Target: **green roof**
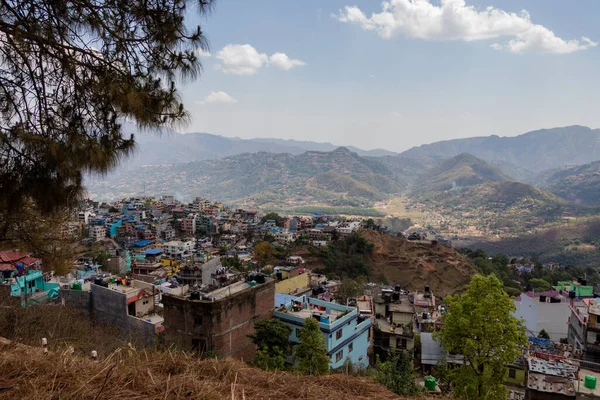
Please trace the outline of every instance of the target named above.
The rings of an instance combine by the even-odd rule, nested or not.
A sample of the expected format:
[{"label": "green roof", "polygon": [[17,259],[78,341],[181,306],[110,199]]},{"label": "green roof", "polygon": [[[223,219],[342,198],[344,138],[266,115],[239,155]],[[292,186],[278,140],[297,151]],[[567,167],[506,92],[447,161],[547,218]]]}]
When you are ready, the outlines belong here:
[{"label": "green roof", "polygon": [[594,295],[594,290],[593,286],[577,286],[575,287],[576,297],[593,297]]}]

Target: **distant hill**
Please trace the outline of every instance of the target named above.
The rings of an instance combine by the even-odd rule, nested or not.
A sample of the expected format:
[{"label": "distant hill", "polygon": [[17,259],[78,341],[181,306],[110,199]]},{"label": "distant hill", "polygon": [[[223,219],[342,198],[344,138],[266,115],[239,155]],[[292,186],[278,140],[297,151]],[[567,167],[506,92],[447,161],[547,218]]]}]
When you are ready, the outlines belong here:
[{"label": "distant hill", "polygon": [[600,161],[574,167],[567,167],[554,171],[541,182],[541,187],[546,190],[564,199],[580,204],[590,206],[600,206]]},{"label": "distant hill", "polygon": [[484,161],[467,153],[463,153],[449,159],[434,167],[426,171],[417,178],[413,186],[413,193],[422,193],[430,191],[444,191],[457,188],[477,185],[488,182],[502,182],[512,180],[497,169]]},{"label": "distant hill", "polygon": [[[279,145],[295,149],[302,149],[302,151],[313,151],[328,152],[334,150],[341,146],[325,142],[325,143],[310,141],[299,141],[291,139],[261,138],[254,138],[247,141],[258,143],[266,143]],[[377,157],[397,155],[399,153],[383,149],[364,150],[353,146],[344,146],[349,150],[356,153],[361,156],[366,156]]]},{"label": "distant hill", "polygon": [[514,234],[521,233],[541,225],[558,220],[569,206],[566,202],[551,194],[525,183],[506,181],[504,182],[490,182],[474,186],[460,188],[444,192],[428,192],[418,197],[416,201],[425,205],[428,210],[432,210],[443,216],[448,221],[455,221],[464,227],[471,226],[480,234]]},{"label": "distant hill", "polygon": [[125,195],[140,194],[144,191],[155,194],[172,193],[187,200],[197,196],[219,199],[227,202],[244,203],[256,205],[297,205],[324,204],[338,206],[364,206],[373,201],[384,199],[391,194],[402,192],[405,188],[401,182],[396,181],[393,173],[383,164],[373,159],[363,158],[343,147],[330,152],[305,152],[301,154],[246,153],[220,159],[165,166],[146,167],[109,176],[105,179],[95,178],[88,181],[88,190],[99,199],[103,197],[119,198]]},{"label": "distant hill", "polygon": [[516,237],[500,238],[493,240],[468,239],[452,242],[457,246],[470,248],[474,250],[480,248],[490,254],[503,253],[513,257],[535,255],[543,262],[557,261],[563,265],[575,265],[583,267],[597,267],[600,262],[600,218],[589,218],[582,220],[575,220],[565,224],[558,224],[531,234],[527,234]]},{"label": "distant hill", "polygon": [[[263,138],[250,139],[232,138],[206,133],[192,133],[180,134],[167,128],[154,133],[140,132],[132,125],[127,124],[123,127],[125,132],[134,134],[136,142],[136,150],[134,155],[124,160],[119,169],[134,169],[141,166],[148,165],[180,164],[184,163],[214,159],[246,153],[266,152],[275,153],[286,153],[297,155],[310,151],[330,152],[340,147],[330,143]],[[363,156],[377,157],[398,154],[383,149],[365,150],[350,146],[349,150]]]},{"label": "distant hill", "polygon": [[501,137],[494,135],[490,136],[448,140],[424,145],[407,150],[399,155],[407,158],[418,159],[425,157],[439,157],[443,159],[450,158],[462,153],[469,153],[488,162],[500,162],[514,165],[533,172],[537,172],[566,165],[583,164],[600,160],[600,129],[593,129],[582,126],[569,126],[560,128],[544,129],[530,132],[514,137]]}]

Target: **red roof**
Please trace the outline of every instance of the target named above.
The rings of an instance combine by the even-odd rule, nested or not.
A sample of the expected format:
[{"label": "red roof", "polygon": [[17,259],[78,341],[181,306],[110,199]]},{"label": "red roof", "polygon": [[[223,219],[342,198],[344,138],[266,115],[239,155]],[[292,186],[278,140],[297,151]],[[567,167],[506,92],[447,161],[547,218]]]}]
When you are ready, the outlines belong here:
[{"label": "red roof", "polygon": [[20,262],[27,266],[28,266],[37,262],[41,262],[41,260],[37,258],[35,258],[28,256],[18,261]]},{"label": "red roof", "polygon": [[0,271],[11,271],[16,269],[12,264],[4,263],[0,263]]},{"label": "red roof", "polygon": [[13,263],[18,261],[31,255],[31,253],[21,252],[3,251],[1,252],[0,253],[0,262],[11,262]]},{"label": "red roof", "polygon": [[127,299],[127,303],[129,304],[137,301],[141,299],[142,298],[150,297],[152,295],[143,289],[141,289],[136,295],[131,297]]}]

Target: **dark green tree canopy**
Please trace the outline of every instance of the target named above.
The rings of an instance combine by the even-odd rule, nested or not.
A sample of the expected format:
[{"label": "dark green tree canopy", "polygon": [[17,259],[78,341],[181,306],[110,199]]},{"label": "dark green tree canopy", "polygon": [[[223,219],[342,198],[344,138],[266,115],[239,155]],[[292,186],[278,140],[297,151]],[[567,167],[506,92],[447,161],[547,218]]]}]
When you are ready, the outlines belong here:
[{"label": "dark green tree canopy", "polygon": [[292,329],[287,325],[278,319],[274,318],[270,318],[256,323],[254,327],[255,331],[254,335],[249,336],[254,344],[260,348],[271,350],[278,348],[286,354],[290,347],[289,336],[292,332]]},{"label": "dark green tree canopy", "polygon": [[157,1],[135,0],[27,0],[0,0],[0,193],[0,212],[17,212],[27,199],[33,201],[42,212],[52,212],[58,207],[72,204],[82,192],[82,174],[86,172],[104,173],[133,150],[135,137],[123,135],[121,122],[126,120],[148,129],[183,121],[186,114],[175,85],[178,80],[195,77],[201,71],[196,50],[208,48],[200,26],[188,27],[183,21],[189,5],[202,14],[211,10],[214,0],[165,0]]},{"label": "dark green tree canopy", "polygon": [[297,370],[303,374],[312,375],[320,375],[329,373],[329,364],[330,360],[327,354],[327,346],[320,330],[318,322],[312,318],[308,318],[304,320],[304,325],[300,330],[299,335],[300,339],[300,343],[295,346],[293,358],[297,363]]}]

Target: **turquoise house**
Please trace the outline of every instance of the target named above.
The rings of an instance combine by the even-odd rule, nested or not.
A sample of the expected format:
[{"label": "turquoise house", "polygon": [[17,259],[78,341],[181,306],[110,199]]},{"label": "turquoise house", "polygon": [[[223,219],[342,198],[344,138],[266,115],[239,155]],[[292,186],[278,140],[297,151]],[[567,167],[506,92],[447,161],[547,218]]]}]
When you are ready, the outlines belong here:
[{"label": "turquoise house", "polygon": [[16,282],[11,285],[11,290],[10,295],[13,296],[30,295],[34,293],[47,291],[59,287],[59,285],[55,283],[44,282],[42,271],[34,270],[28,270],[25,275],[15,278]]},{"label": "turquoise house", "polygon": [[319,326],[328,349],[328,354],[330,358],[330,367],[334,369],[342,367],[347,359],[356,365],[369,366],[368,351],[370,340],[370,329],[373,324],[370,319],[359,315],[357,308],[335,304],[303,296],[292,298],[273,312],[273,316],[285,323],[293,329],[289,338],[293,346],[300,342],[298,334],[303,325],[306,318],[313,318],[319,320]]}]

